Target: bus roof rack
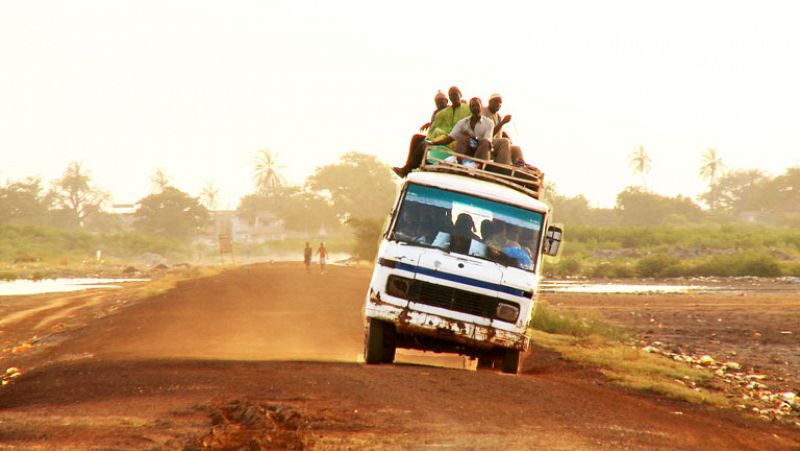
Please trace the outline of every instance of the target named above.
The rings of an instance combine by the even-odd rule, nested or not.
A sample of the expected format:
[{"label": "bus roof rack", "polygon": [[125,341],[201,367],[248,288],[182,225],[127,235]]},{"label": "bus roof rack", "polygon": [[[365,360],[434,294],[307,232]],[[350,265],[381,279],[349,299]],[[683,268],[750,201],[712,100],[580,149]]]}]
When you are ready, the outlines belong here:
[{"label": "bus roof rack", "polygon": [[523,167],[504,164],[460,154],[445,146],[427,146],[419,170],[427,172],[440,172],[468,176],[504,185],[533,197],[539,199],[544,177],[544,173],[539,169],[529,165],[521,166]]}]

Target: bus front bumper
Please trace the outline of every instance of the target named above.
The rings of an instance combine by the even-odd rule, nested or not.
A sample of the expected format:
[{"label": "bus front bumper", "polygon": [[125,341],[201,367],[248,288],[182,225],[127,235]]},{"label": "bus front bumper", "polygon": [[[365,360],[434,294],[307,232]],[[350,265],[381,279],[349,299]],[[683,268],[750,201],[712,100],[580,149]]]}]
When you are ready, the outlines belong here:
[{"label": "bus front bumper", "polygon": [[487,350],[499,348],[513,349],[524,351],[528,349],[530,340],[525,334],[508,331],[489,326],[475,324],[468,321],[449,318],[434,314],[415,310],[407,305],[402,307],[380,300],[380,296],[372,294],[367,301],[365,312],[367,317],[384,321],[394,324],[398,333],[413,335],[423,335],[445,340],[471,347]]}]

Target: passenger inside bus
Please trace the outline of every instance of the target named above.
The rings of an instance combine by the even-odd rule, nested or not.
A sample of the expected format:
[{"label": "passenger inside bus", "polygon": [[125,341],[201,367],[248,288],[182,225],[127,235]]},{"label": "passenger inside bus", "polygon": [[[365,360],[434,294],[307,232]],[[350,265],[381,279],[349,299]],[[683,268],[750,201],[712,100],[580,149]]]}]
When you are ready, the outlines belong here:
[{"label": "passenger inside bus", "polygon": [[464,195],[429,187],[412,185],[401,206],[391,237],[395,240],[421,246],[438,248],[444,251],[471,256],[526,270],[533,270],[534,262],[532,249],[537,247],[542,219],[538,213],[487,200],[471,198]]},{"label": "passenger inside bus", "polygon": [[476,230],[472,216],[466,213],[461,213],[457,218],[454,226],[451,240],[450,251],[460,253],[467,254],[471,248],[472,240],[479,240],[480,238],[474,233]]}]

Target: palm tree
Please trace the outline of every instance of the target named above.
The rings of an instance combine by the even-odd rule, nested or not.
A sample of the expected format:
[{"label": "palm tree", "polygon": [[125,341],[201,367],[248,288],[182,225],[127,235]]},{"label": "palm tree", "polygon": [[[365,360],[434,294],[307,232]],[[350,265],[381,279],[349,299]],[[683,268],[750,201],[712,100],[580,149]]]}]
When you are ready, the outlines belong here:
[{"label": "palm tree", "polygon": [[160,193],[164,191],[171,183],[170,177],[166,175],[165,171],[161,168],[156,168],[151,178],[151,182],[154,194]]},{"label": "palm tree", "polygon": [[651,159],[645,152],[643,146],[640,145],[635,148],[630,157],[629,164],[632,168],[635,174],[638,173],[642,178],[642,186],[646,189],[645,173],[649,173],[651,166]]},{"label": "palm tree", "polygon": [[219,189],[215,186],[213,182],[206,182],[200,194],[200,198],[202,203],[210,210],[215,210],[218,206]]},{"label": "palm tree", "polygon": [[715,149],[708,148],[704,154],[701,161],[702,165],[699,171],[699,175],[708,182],[710,186],[715,184],[724,166]]},{"label": "palm tree", "polygon": [[[708,148],[704,154],[701,161],[702,165],[699,170],[699,175],[709,183],[709,192],[711,194],[724,167],[722,160],[714,149]],[[709,206],[712,210],[715,209],[716,203],[716,196],[709,196]]]},{"label": "palm tree", "polygon": [[277,155],[268,149],[263,149],[259,151],[255,160],[255,166],[253,180],[257,192],[261,194],[268,193],[284,185],[284,178],[276,171],[283,166],[277,164]]},{"label": "palm tree", "polygon": [[85,220],[88,215],[98,210],[102,204],[109,199],[109,195],[92,184],[89,174],[83,167],[83,162],[74,161],[69,164],[61,179],[54,182],[54,190],[49,197],[53,196],[62,207],[73,213],[78,224],[82,227],[85,225]]}]

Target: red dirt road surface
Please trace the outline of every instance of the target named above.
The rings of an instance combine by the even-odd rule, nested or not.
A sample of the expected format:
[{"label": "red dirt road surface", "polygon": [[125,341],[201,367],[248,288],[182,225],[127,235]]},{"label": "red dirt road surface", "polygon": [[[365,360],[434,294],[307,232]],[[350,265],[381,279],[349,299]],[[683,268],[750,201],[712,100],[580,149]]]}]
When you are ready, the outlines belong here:
[{"label": "red dirt road surface", "polygon": [[[185,281],[167,293],[112,309],[75,308],[66,318],[84,325],[62,331],[46,321],[55,312],[37,308],[23,298],[2,300],[6,321],[0,326],[2,343],[9,343],[10,337],[50,333],[47,344],[26,351],[1,353],[2,370],[13,365],[23,373],[0,390],[0,449],[440,449],[800,449],[798,430],[775,425],[728,410],[700,406],[620,389],[607,383],[596,371],[564,361],[548,351],[536,349],[524,357],[521,376],[463,369],[460,358],[428,359],[429,364],[410,363],[421,359],[400,354],[400,364],[369,366],[357,362],[363,346],[362,304],[370,273],[367,269],[330,267],[325,275],[305,273],[300,264],[267,264],[236,268],[215,276]],[[11,304],[32,312],[12,316]]]}]

